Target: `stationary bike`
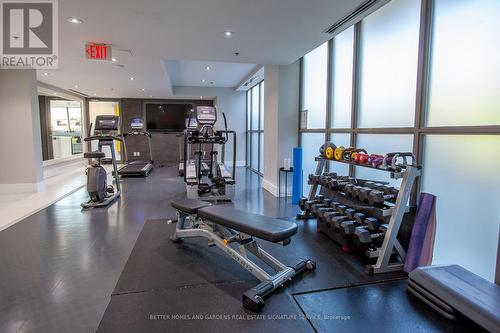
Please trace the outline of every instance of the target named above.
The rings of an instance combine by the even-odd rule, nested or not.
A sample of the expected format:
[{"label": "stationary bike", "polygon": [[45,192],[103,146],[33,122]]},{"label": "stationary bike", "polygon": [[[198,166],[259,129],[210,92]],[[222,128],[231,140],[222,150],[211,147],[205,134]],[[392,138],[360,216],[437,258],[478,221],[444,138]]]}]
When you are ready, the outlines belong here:
[{"label": "stationary bike", "polygon": [[[103,207],[108,205],[113,201],[120,196],[121,192],[116,163],[116,159],[114,147],[114,140],[122,142],[122,138],[116,135],[119,127],[119,116],[105,116],[97,116],[94,134],[93,136],[89,136],[83,140],[89,142],[96,140],[98,141],[98,151],[84,153],[84,158],[90,159],[91,163],[86,169],[87,181],[87,191],[89,194],[90,200],[81,204],[82,208]],[[103,146],[108,146],[111,151],[111,162],[113,166],[113,176],[115,180],[116,189],[111,185],[107,185],[107,173],[101,164],[101,159],[105,159],[105,154],[102,150]]]}]

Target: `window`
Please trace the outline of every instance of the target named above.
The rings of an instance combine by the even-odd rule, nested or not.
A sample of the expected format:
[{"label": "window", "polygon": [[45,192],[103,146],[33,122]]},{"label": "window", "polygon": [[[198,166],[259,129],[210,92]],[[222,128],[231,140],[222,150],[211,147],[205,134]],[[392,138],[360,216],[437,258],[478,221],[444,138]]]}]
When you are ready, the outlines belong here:
[{"label": "window", "polygon": [[500,0],[483,0],[479,1],[465,0],[457,0],[451,1],[435,0],[434,16],[430,64],[431,62],[429,110],[427,118],[427,126],[459,126],[500,125],[500,63],[498,59],[500,40]]},{"label": "window", "polygon": [[44,161],[71,157],[71,156],[83,153],[82,134],[82,106],[81,102],[50,98],[46,96],[39,96],[39,104],[42,146],[42,156]]},{"label": "window", "polygon": [[332,64],[333,62],[331,77],[332,75],[331,96],[331,109],[333,114],[331,118],[331,123],[330,127],[339,128],[349,128],[351,124],[352,95],[353,71],[354,27],[350,27],[335,37],[333,41]]},{"label": "window", "polygon": [[304,56],[302,64],[302,103],[301,107],[302,111],[307,111],[307,128],[309,129],[326,128],[326,120],[327,83],[328,51],[328,43],[325,43]]},{"label": "window", "polygon": [[389,3],[363,20],[361,24],[360,47],[360,100],[358,126],[367,128],[380,127],[405,127],[413,126],[414,118],[419,32],[420,6],[420,0],[397,0]]},{"label": "window", "polygon": [[[428,135],[425,139],[425,150],[422,180],[422,191],[435,194],[437,198],[437,228],[433,262],[437,264],[445,264],[456,263],[487,279],[492,281],[495,274],[495,268],[500,217],[500,178],[497,173],[500,168],[500,155],[490,153],[499,151],[500,143],[500,135]],[[457,158],[465,151],[474,152],[474,158]]]},{"label": "window", "polygon": [[264,81],[256,85],[247,91],[247,141],[246,164],[248,168],[262,175],[263,171],[263,161],[264,121]]},{"label": "window", "polygon": [[[500,141],[500,65],[497,59],[500,42],[500,2],[496,0],[425,0],[429,10],[422,11],[421,0],[393,0],[352,27],[341,32],[326,44],[304,56],[301,83],[302,110],[308,110],[308,126],[299,130],[303,152],[304,195],[309,188],[306,183],[307,175],[315,171],[316,165],[314,159],[326,137],[336,145],[364,147],[369,153],[386,153],[392,151],[415,151],[418,164],[423,165],[422,176],[417,181],[420,190],[437,195],[437,228],[433,264],[447,264],[456,263],[493,282],[498,245],[498,232],[500,217],[500,178],[496,176],[500,167],[500,159],[497,153]],[[344,175],[387,181],[398,187],[400,180],[390,180],[381,171],[360,167],[350,168],[344,164],[328,162],[329,170]],[[321,94],[325,86],[330,86],[327,96]],[[325,60],[329,58],[331,62],[330,72]],[[416,203],[418,197],[412,197],[412,203]],[[420,31],[429,32],[421,37]]]}]

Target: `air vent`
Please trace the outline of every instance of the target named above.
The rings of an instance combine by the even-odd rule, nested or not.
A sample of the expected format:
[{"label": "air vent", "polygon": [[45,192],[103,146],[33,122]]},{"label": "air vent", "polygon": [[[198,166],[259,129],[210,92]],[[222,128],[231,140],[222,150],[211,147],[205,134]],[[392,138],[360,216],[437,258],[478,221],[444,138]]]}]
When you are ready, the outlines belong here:
[{"label": "air vent", "polygon": [[355,9],[355,10],[337,22],[332,25],[323,32],[331,34],[336,34],[340,32],[350,26],[360,21],[365,17],[381,7],[391,0],[368,0]]},{"label": "air vent", "polygon": [[76,90],[72,89],[67,89],[70,91],[74,93],[85,97],[89,97],[90,96],[86,94]]}]

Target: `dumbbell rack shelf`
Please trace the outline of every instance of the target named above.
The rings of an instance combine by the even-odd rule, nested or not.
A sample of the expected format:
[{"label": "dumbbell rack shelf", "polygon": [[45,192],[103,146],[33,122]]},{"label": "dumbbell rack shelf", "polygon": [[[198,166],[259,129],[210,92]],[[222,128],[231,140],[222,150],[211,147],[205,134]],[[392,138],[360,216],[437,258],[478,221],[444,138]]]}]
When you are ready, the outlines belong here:
[{"label": "dumbbell rack shelf", "polygon": [[[403,270],[406,255],[406,251],[400,243],[397,238],[403,219],[405,213],[409,211],[408,203],[413,186],[416,179],[421,173],[421,167],[411,165],[403,166],[397,171],[372,167],[371,165],[361,164],[348,161],[336,160],[329,160],[319,156],[315,158],[317,164],[315,175],[320,176],[325,170],[326,162],[330,161],[388,172],[391,179],[402,179],[401,185],[395,203],[393,207],[385,210],[384,216],[390,215],[389,225],[381,247],[374,252],[370,253],[370,257],[378,257],[375,264],[366,266],[365,271],[370,275],[387,272]],[[318,183],[311,186],[308,198],[311,201],[316,194],[318,189]],[[394,252],[399,256],[398,260],[391,262],[391,258]]]}]

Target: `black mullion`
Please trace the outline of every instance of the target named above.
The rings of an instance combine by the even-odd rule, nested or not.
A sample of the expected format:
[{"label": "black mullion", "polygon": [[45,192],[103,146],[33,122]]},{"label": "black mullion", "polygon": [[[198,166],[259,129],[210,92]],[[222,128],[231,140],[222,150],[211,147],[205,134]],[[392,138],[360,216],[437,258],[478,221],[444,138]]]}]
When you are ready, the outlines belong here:
[{"label": "black mullion", "polygon": [[[425,117],[427,111],[428,91],[428,79],[430,76],[430,67],[429,65],[431,48],[430,46],[432,35],[431,31],[432,27],[432,0],[422,0],[421,5],[419,36],[417,75],[416,100],[415,106],[414,121],[413,146],[413,152],[416,158],[416,163],[421,165],[423,161],[423,155],[424,135],[420,130],[424,127]],[[418,194],[420,191],[421,181],[419,176],[415,181],[410,198],[410,205],[414,206],[417,204]]]},{"label": "black mullion", "polygon": [[[352,86],[351,119],[350,147],[356,147],[357,137],[355,131],[357,127],[357,123],[359,103],[359,97],[358,99],[359,90],[360,70],[359,72],[360,50],[360,42],[361,26],[362,22],[359,22],[354,25],[353,52],[353,69]],[[355,174],[355,169],[353,165],[349,165],[349,176],[354,178]]]}]

